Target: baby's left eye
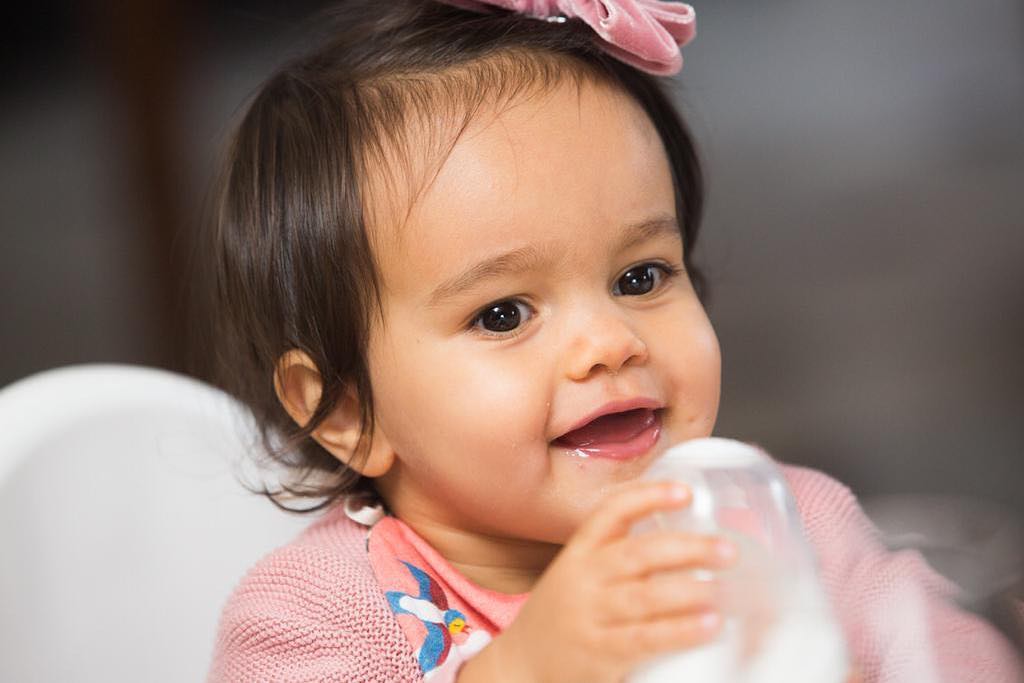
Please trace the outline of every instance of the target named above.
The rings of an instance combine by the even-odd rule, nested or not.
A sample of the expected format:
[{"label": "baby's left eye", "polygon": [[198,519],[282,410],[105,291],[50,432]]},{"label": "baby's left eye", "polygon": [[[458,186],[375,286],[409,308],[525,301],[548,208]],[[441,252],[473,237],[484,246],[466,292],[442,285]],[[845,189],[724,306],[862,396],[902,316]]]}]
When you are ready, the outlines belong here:
[{"label": "baby's left eye", "polygon": [[630,268],[618,278],[613,288],[613,294],[621,296],[639,296],[649,293],[661,285],[664,279],[673,273],[668,266],[656,263],[644,263]]}]

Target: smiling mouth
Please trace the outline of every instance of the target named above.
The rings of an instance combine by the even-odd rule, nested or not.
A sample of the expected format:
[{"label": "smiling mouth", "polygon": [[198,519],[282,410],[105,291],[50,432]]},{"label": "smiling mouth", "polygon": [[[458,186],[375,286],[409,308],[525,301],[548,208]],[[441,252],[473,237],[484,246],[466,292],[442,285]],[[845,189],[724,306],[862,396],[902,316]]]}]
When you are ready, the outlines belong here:
[{"label": "smiling mouth", "polygon": [[635,458],[649,451],[659,438],[661,430],[661,409],[638,408],[630,410],[603,415],[582,426],[555,439],[553,444],[586,456],[594,456],[621,460]]}]

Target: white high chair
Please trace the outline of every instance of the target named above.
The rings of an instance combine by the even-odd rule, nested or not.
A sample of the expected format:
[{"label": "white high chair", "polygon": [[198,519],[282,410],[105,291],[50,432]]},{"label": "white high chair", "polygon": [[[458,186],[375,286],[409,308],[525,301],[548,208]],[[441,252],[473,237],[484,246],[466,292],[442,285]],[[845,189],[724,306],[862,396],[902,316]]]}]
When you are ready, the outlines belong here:
[{"label": "white high chair", "polygon": [[239,405],[222,392],[191,379],[155,369],[113,365],[86,365],[43,372],[0,390],[0,681],[24,683],[201,681],[208,666],[219,613],[233,586],[258,557],[296,535],[312,518],[283,513],[262,497],[248,492],[236,478],[256,444],[252,429]]}]

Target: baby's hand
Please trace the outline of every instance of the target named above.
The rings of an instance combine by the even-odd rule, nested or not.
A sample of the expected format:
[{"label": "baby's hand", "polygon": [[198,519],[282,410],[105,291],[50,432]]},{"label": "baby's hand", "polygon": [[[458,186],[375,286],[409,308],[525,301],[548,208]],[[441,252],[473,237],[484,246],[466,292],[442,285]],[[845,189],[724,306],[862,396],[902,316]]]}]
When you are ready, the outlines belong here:
[{"label": "baby's hand", "polygon": [[714,639],[722,620],[715,608],[715,583],[697,580],[682,569],[719,568],[730,565],[736,550],[722,539],[678,532],[653,532],[630,537],[630,526],[656,511],[682,507],[689,503],[689,491],[677,485],[643,483],[608,498],[591,518],[578,530],[541,577],[514,622],[462,670],[459,681],[476,680],[573,683],[619,682],[638,664],[657,655],[692,647]]}]

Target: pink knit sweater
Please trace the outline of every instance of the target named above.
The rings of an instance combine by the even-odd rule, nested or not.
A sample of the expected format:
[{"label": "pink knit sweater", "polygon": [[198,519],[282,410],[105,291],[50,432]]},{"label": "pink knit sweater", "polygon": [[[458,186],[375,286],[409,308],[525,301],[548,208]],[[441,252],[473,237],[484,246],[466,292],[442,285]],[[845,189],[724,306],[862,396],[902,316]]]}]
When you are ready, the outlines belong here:
[{"label": "pink knit sweater", "polygon": [[[404,621],[401,626],[377,578],[368,551],[367,528],[349,519],[339,506],[317,521],[295,540],[257,563],[236,589],[223,611],[209,681],[328,681],[398,683],[424,680]],[[815,470],[784,466],[808,535],[818,555],[823,583],[846,635],[852,656],[866,683],[913,683],[942,682],[1015,683],[1024,679],[1015,649],[990,625],[952,605],[953,586],[933,572],[916,552],[889,553],[880,545],[874,529],[847,488]],[[406,546],[421,552],[426,564],[460,595],[459,606],[498,632],[512,620],[524,596],[504,596],[472,585],[408,528],[395,521]],[[432,682],[453,680],[454,670],[431,678]]]}]

